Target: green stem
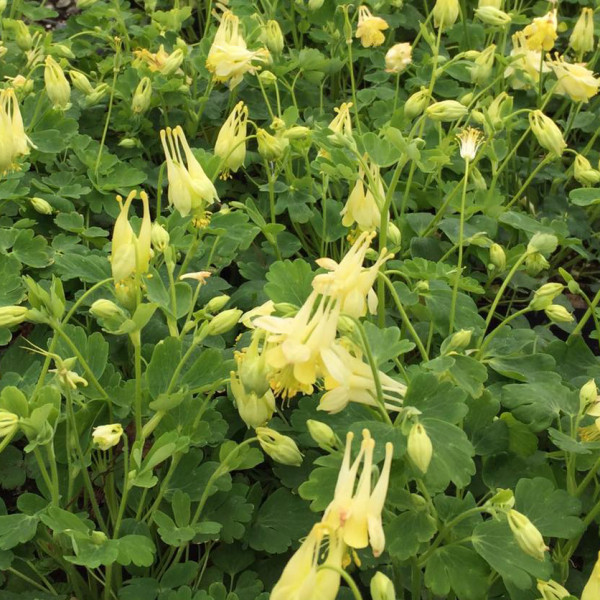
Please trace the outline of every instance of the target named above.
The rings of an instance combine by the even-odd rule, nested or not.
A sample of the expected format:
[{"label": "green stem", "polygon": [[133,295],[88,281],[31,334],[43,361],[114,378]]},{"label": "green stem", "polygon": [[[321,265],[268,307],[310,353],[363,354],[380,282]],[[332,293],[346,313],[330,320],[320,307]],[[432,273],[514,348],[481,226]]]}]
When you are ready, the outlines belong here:
[{"label": "green stem", "polygon": [[452,290],[451,304],[449,320],[449,336],[454,332],[454,324],[458,291],[459,284],[462,272],[464,235],[465,210],[466,202],[466,195],[469,171],[469,159],[465,159],[465,170],[461,200],[459,223],[458,257],[458,261],[454,284]]},{"label": "green stem", "polygon": [[140,332],[130,335],[134,348],[135,378],[135,389],[134,408],[136,432],[136,441],[142,439],[142,432],[143,428],[142,421],[142,376],[141,353],[141,345]]},{"label": "green stem", "polygon": [[529,306],[516,312],[504,319],[487,337],[476,355],[477,359],[482,357],[485,351],[488,346],[501,329],[513,320],[531,310]]},{"label": "green stem", "polygon": [[583,316],[575,328],[570,334],[567,340],[568,344],[573,342],[575,337],[579,335],[586,323],[593,314],[597,306],[600,301],[600,289],[594,297]]},{"label": "green stem", "polygon": [[59,506],[60,495],[58,473],[56,459],[54,449],[53,440],[50,440],[46,446],[46,450],[48,458],[48,462],[50,467],[50,471],[52,484],[51,492],[52,502],[55,506]]},{"label": "green stem", "polygon": [[504,210],[507,211],[517,202],[526,190],[531,182],[541,169],[554,159],[554,157],[548,154],[535,168],[529,175],[524,183],[508,204],[504,208]]},{"label": "green stem", "polygon": [[348,586],[352,593],[355,600],[364,600],[356,584],[350,575],[343,569],[339,567],[329,564],[322,564],[318,569],[318,571],[326,569],[338,573]]}]

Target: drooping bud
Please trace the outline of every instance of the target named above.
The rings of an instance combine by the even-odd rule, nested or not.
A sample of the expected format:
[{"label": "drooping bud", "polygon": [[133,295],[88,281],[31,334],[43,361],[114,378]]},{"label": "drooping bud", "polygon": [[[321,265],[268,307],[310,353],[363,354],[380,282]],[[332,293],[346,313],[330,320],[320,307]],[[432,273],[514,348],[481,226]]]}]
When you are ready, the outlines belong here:
[{"label": "drooping bud", "polygon": [[494,63],[496,46],[495,44],[491,44],[477,56],[470,70],[471,76],[471,81],[481,86],[487,83],[491,75]]},{"label": "drooping bud", "polygon": [[142,114],[147,111],[150,106],[152,95],[152,87],[151,80],[147,76],[142,78],[137,86],[132,99],[132,111],[136,114]]},{"label": "drooping bud", "polygon": [[221,335],[232,329],[238,322],[243,313],[244,312],[238,309],[229,309],[222,312],[213,317],[208,324],[206,331],[206,334],[210,336]]},{"label": "drooping bud", "polygon": [[435,27],[442,27],[446,29],[454,24],[458,17],[460,9],[458,0],[437,0],[432,12]]},{"label": "drooping bud", "polygon": [[563,292],[564,285],[554,282],[552,283],[547,283],[541,286],[534,294],[534,296],[529,305],[532,310],[541,310],[546,308],[551,305],[553,300]]},{"label": "drooping bud", "polygon": [[275,398],[271,390],[267,389],[264,394],[260,396],[253,391],[248,391],[243,384],[236,372],[232,371],[230,377],[230,386],[240,417],[248,427],[257,428],[266,424],[271,418],[276,409]]},{"label": "drooping bud", "polygon": [[15,36],[15,40],[18,46],[21,50],[25,52],[32,49],[33,43],[33,37],[30,32],[27,26],[24,21],[18,20],[20,21],[15,21],[11,24],[14,29]]},{"label": "drooping bud", "polygon": [[435,121],[451,121],[456,120],[465,116],[468,114],[468,109],[461,103],[455,100],[443,100],[445,101],[436,102],[427,107],[425,111],[426,116]]},{"label": "drooping bud", "polygon": [[55,109],[66,110],[70,105],[70,97],[71,91],[69,83],[66,78],[62,68],[51,56],[47,56],[45,62],[44,79],[47,94]]},{"label": "drooping bud", "polygon": [[600,171],[593,168],[589,160],[577,152],[574,162],[574,179],[583,186],[588,187],[595,185],[600,182]]},{"label": "drooping bud", "polygon": [[534,110],[528,114],[531,129],[535,136],[541,146],[555,156],[561,157],[567,145],[560,130],[553,120],[547,116],[540,110]]},{"label": "drooping bud", "polygon": [[256,430],[257,437],[263,451],[276,461],[284,465],[299,466],[302,462],[303,457],[293,439],[267,427],[258,427]]},{"label": "drooping bud", "polygon": [[227,303],[230,299],[230,296],[226,295],[220,295],[211,299],[204,307],[204,311],[210,314],[220,311]]},{"label": "drooping bud", "polygon": [[155,221],[152,225],[151,234],[151,239],[152,247],[157,251],[163,253],[169,245],[170,240],[170,236],[168,232],[162,225]]},{"label": "drooping bud", "polygon": [[284,137],[274,136],[268,133],[265,129],[259,128],[257,131],[258,152],[266,161],[276,161],[282,157],[289,143],[289,141]]},{"label": "drooping bud", "polygon": [[306,421],[309,433],[313,439],[321,449],[329,450],[336,447],[338,442],[338,438],[330,426],[325,423],[315,420],[310,419]]},{"label": "drooping bud", "polygon": [[386,72],[393,73],[400,73],[404,71],[412,61],[412,47],[410,43],[406,42],[396,44],[389,49],[385,56]]},{"label": "drooping bud", "polygon": [[544,559],[544,555],[548,548],[544,542],[542,535],[532,522],[523,514],[511,508],[507,516],[508,523],[516,541],[519,546],[524,552],[540,561]]},{"label": "drooping bud", "polygon": [[406,101],[404,105],[404,113],[407,118],[413,119],[421,114],[425,109],[429,101],[429,91],[425,88],[423,88],[410,96]]},{"label": "drooping bud", "polygon": [[93,93],[94,89],[86,75],[82,72],[71,70],[69,74],[74,87],[87,96],[88,95]]},{"label": "drooping bud", "polygon": [[496,271],[503,272],[506,268],[506,254],[503,248],[500,244],[495,243],[490,246],[490,257],[489,255],[490,264]]},{"label": "drooping bud", "polygon": [[415,423],[412,427],[409,433],[407,444],[407,453],[410,459],[422,473],[426,473],[428,469],[433,453],[433,448],[432,443],[423,425],[419,423]]},{"label": "drooping bud", "polygon": [[90,307],[90,312],[94,317],[106,320],[124,320],[126,316],[125,312],[116,304],[112,301],[107,299],[98,299]]},{"label": "drooping bud", "polygon": [[5,327],[9,328],[20,324],[26,320],[28,309],[22,306],[4,306],[0,308],[0,327]]},{"label": "drooping bud", "polygon": [[484,23],[494,26],[503,27],[511,23],[512,19],[511,15],[499,9],[489,6],[481,7],[475,10],[475,15]]},{"label": "drooping bud", "polygon": [[591,379],[583,385],[580,390],[579,394],[580,406],[580,410],[583,414],[588,408],[598,402],[598,390],[594,379]]},{"label": "drooping bud", "polygon": [[573,50],[581,55],[591,51],[594,49],[594,33],[593,8],[583,8],[579,18],[568,41]]},{"label": "drooping bud", "polygon": [[107,425],[95,427],[92,433],[93,442],[99,449],[105,451],[112,447],[116,446],[119,442],[123,433],[123,429],[120,423]]},{"label": "drooping bud", "polygon": [[284,45],[284,37],[278,22],[275,20],[268,20],[263,27],[263,30],[261,34],[261,40],[267,47],[270,52],[276,55],[280,54],[282,52]]},{"label": "drooping bud", "polygon": [[393,583],[384,573],[379,571],[371,578],[370,586],[371,600],[396,600],[396,595]]},{"label": "drooping bud", "polygon": [[461,329],[452,335],[444,349],[444,352],[447,354],[451,352],[458,352],[463,350],[467,348],[471,342],[472,336],[472,330],[468,329]]}]

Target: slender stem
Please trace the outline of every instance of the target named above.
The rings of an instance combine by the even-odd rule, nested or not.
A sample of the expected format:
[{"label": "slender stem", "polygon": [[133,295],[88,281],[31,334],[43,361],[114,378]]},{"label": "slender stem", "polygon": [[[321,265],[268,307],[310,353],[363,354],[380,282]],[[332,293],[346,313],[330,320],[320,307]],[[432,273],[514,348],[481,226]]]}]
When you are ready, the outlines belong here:
[{"label": "slender stem", "polygon": [[43,479],[49,493],[52,495],[53,486],[52,481],[49,475],[44,462],[44,461],[38,446],[33,451],[35,457]]},{"label": "slender stem", "polygon": [[318,571],[326,569],[333,571],[339,574],[340,576],[346,583],[350,589],[353,595],[355,600],[364,600],[356,584],[350,575],[343,569],[339,567],[329,564],[322,564],[318,569]]},{"label": "slender stem", "polygon": [[[19,571],[11,567],[7,567],[7,571],[11,573],[26,582],[30,585],[39,590],[45,593],[49,591],[47,588],[25,575]],[[57,594],[55,590],[51,590],[52,595],[56,596]]]},{"label": "slender stem", "polygon": [[531,310],[529,306],[522,309],[505,318],[487,337],[479,350],[477,354],[477,358],[480,358],[484,353],[486,349],[491,342],[498,333],[505,326],[513,320],[520,316],[525,314]]},{"label": "slender stem", "polygon": [[142,377],[141,354],[141,345],[140,332],[138,331],[130,336],[134,347],[135,383],[134,412],[136,432],[136,441],[142,439],[143,434],[142,415]]},{"label": "slender stem", "polygon": [[51,492],[52,502],[55,506],[59,506],[60,495],[58,475],[56,459],[54,450],[53,439],[46,445],[46,450],[48,458],[50,469],[52,484]]},{"label": "slender stem", "polygon": [[586,323],[593,314],[597,306],[600,301],[600,289],[594,297],[583,316],[575,328],[570,334],[567,340],[567,343],[572,343],[575,337],[579,335]]},{"label": "slender stem", "polygon": [[526,180],[518,191],[504,208],[505,211],[508,211],[520,198],[526,190],[531,182],[541,169],[554,159],[551,155],[547,155],[533,170],[527,178]]},{"label": "slender stem", "polygon": [[458,261],[454,284],[452,291],[451,304],[449,320],[449,329],[448,334],[451,335],[454,330],[454,324],[459,284],[462,272],[464,235],[465,210],[466,202],[466,195],[469,171],[469,166],[470,162],[468,158],[465,161],[465,170],[461,200],[460,212],[458,250]]}]

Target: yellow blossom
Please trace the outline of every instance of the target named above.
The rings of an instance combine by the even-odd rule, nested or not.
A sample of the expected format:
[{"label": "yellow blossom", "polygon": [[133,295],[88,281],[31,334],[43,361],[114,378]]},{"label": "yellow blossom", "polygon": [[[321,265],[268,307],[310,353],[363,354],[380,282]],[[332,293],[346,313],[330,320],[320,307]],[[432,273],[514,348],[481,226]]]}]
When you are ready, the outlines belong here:
[{"label": "yellow blossom", "polygon": [[600,552],[598,558],[594,566],[589,579],[584,588],[581,596],[581,600],[597,600],[600,596]]},{"label": "yellow blossom", "polygon": [[221,178],[225,179],[229,177],[231,172],[236,172],[243,164],[245,159],[246,151],[247,122],[248,118],[248,108],[243,101],[239,101],[236,105],[231,113],[219,131],[215,145],[214,152],[221,160],[222,173]]},{"label": "yellow blossom", "polygon": [[570,594],[568,590],[557,582],[552,580],[547,581],[537,580],[537,589],[542,594],[542,598],[539,600],[562,600],[570,596]]},{"label": "yellow blossom", "polygon": [[[355,347],[346,348],[344,344],[336,341],[331,347],[322,351],[322,358],[325,371],[324,385],[326,392],[321,398],[318,409],[326,411],[333,414],[339,412],[345,408],[350,401],[374,407],[378,406],[375,394],[376,386],[371,366],[363,361],[359,350]],[[406,387],[379,370],[378,375],[383,397],[385,408],[390,411],[396,411],[400,410]]]},{"label": "yellow blossom", "polygon": [[436,0],[432,13],[433,15],[435,27],[440,27],[447,28],[453,25],[456,21],[458,17],[460,9],[458,0]]},{"label": "yellow blossom", "polygon": [[478,150],[483,141],[483,135],[481,131],[471,127],[467,127],[460,132],[457,136],[460,143],[460,154],[463,159],[470,161],[474,160]]},{"label": "yellow blossom", "polygon": [[521,31],[516,33],[512,36],[513,46],[510,55],[511,61],[509,65],[505,70],[504,75],[509,78],[513,88],[517,89],[521,89],[531,85],[537,85],[540,77],[540,72],[545,73],[550,71],[550,67],[542,59],[541,51],[533,50],[529,49],[527,43],[524,33]]},{"label": "yellow blossom", "polygon": [[123,429],[121,424],[117,423],[118,424],[112,424],[95,427],[92,433],[92,437],[95,445],[101,450],[105,451],[112,447],[116,446],[119,442],[123,433]]},{"label": "yellow blossom", "polygon": [[534,51],[551,50],[557,37],[557,10],[553,9],[543,16],[534,18],[532,22],[524,28],[523,33],[525,37],[528,49]]},{"label": "yellow blossom", "polygon": [[186,139],[185,135],[180,125],[174,129],[168,128],[159,132],[166,158],[168,182],[169,182],[168,195],[169,204],[174,206],[179,212],[184,217],[191,213],[194,218],[202,218],[208,204],[218,200],[216,189],[193,154]]},{"label": "yellow blossom", "polygon": [[574,179],[583,186],[590,186],[595,185],[600,182],[600,171],[593,168],[589,160],[580,154],[577,154],[574,161]]},{"label": "yellow blossom", "polygon": [[293,439],[267,427],[257,427],[255,430],[260,445],[264,452],[270,456],[277,462],[291,466],[298,466],[302,463],[303,457]]},{"label": "yellow blossom", "polygon": [[567,145],[561,131],[551,118],[547,116],[540,110],[534,110],[529,113],[529,120],[531,129],[541,146],[557,157],[562,155]]},{"label": "yellow blossom", "polygon": [[558,81],[554,92],[560,95],[567,96],[575,102],[587,102],[598,93],[600,86],[600,79],[596,78],[591,70],[587,69],[584,63],[580,63],[572,64],[565,61],[563,57],[557,57],[557,59],[549,63],[550,67],[553,69]]},{"label": "yellow blossom", "polygon": [[407,454],[412,461],[422,473],[426,473],[428,469],[433,453],[433,448],[431,440],[428,435],[424,426],[420,423],[416,423],[412,427],[409,433],[407,443]]},{"label": "yellow blossom", "polygon": [[516,541],[521,549],[527,554],[539,560],[544,560],[544,555],[548,548],[545,544],[542,535],[532,522],[523,514],[511,508],[507,516],[508,523]]},{"label": "yellow blossom", "polygon": [[[350,227],[356,224],[363,231],[372,231],[379,228],[381,221],[381,209],[378,203],[385,197],[385,192],[379,171],[379,167],[375,163],[367,164],[368,168],[376,189],[374,190],[371,182],[364,172],[362,165],[359,168],[358,177],[345,205],[341,212],[342,220],[342,224],[346,227]],[[365,162],[368,160],[365,154]]]},{"label": "yellow blossom", "polygon": [[330,258],[321,258],[316,261],[319,266],[328,270],[327,273],[319,274],[315,276],[312,283],[313,289],[319,293],[341,301],[341,312],[355,318],[365,316],[368,310],[371,314],[375,314],[377,307],[377,296],[372,288],[379,269],[386,261],[393,257],[383,248],[377,261],[370,268],[364,268],[363,263],[367,252],[376,234],[363,231],[343,258],[339,263]]},{"label": "yellow blossom", "polygon": [[592,8],[583,8],[579,18],[568,41],[573,50],[581,55],[594,49],[594,24],[593,15],[594,13]]},{"label": "yellow blossom", "polygon": [[70,107],[70,100],[71,88],[62,68],[51,56],[47,56],[45,61],[44,78],[46,90],[49,98],[52,103],[54,108],[61,110],[65,110]]},{"label": "yellow blossom", "polygon": [[389,49],[385,56],[386,72],[395,73],[402,73],[412,61],[412,47],[410,43],[405,42],[396,44]]},{"label": "yellow blossom", "polygon": [[230,89],[235,88],[241,81],[245,73],[255,74],[258,68],[253,62],[267,62],[269,58],[269,52],[265,47],[255,51],[248,50],[244,39],[239,30],[239,19],[229,10],[223,13],[221,22],[209,51],[206,63],[206,67],[216,81],[221,82],[228,82]]},{"label": "yellow blossom", "polygon": [[26,134],[17,98],[14,89],[9,88],[0,91],[0,175],[16,168],[16,162],[20,157],[28,155],[31,147],[35,147]]},{"label": "yellow blossom", "polygon": [[362,47],[373,47],[380,46],[385,40],[385,35],[381,32],[389,28],[387,23],[383,18],[373,16],[367,6],[361,5],[358,10],[358,23],[356,31],[356,37],[361,40]]},{"label": "yellow blossom", "polygon": [[184,57],[182,49],[178,48],[170,54],[165,50],[164,45],[160,44],[158,52],[152,53],[146,49],[135,50],[133,53],[135,58],[132,65],[137,66],[144,64],[153,72],[159,72],[165,75],[169,75],[177,71],[183,61]]},{"label": "yellow blossom", "polygon": [[347,103],[343,102],[339,107],[333,108],[336,115],[327,128],[332,131],[334,135],[329,137],[334,141],[336,136],[342,136],[350,139],[352,135],[352,121],[350,113],[350,109],[353,105],[351,102]]}]

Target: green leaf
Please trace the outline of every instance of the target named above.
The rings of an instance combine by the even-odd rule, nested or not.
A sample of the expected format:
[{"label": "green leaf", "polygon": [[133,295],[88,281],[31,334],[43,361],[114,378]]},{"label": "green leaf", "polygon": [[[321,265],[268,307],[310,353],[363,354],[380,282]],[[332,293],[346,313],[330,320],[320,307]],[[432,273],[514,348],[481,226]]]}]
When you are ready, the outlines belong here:
[{"label": "green leaf", "polygon": [[444,420],[453,423],[458,423],[467,415],[468,408],[465,402],[466,395],[464,391],[453,385],[448,381],[439,381],[434,375],[426,373],[419,373],[410,379],[404,403],[405,406],[412,406],[420,410],[424,417]]},{"label": "green leaf", "polygon": [[35,236],[34,231],[29,229],[19,231],[12,248],[13,254],[19,261],[31,267],[38,268],[42,268],[48,265],[52,262],[52,251],[48,246],[45,238],[41,236]]},{"label": "green leaf", "polygon": [[577,206],[582,206],[584,207],[594,205],[600,203],[600,190],[593,188],[578,188],[570,191],[569,196],[572,203]]},{"label": "green leaf", "polygon": [[159,395],[167,391],[170,382],[181,359],[181,343],[178,338],[168,337],[155,345],[150,362],[146,371],[149,392],[153,399],[157,399]]},{"label": "green leaf", "polygon": [[311,286],[313,274],[309,264],[305,261],[300,259],[293,261],[288,260],[275,262],[270,268],[266,276],[268,282],[264,287],[265,292],[273,302],[278,303],[288,302],[297,306],[301,306],[311,292]]},{"label": "green leaf", "polygon": [[379,328],[375,324],[368,322],[363,323],[367,339],[377,365],[380,366],[393,359],[414,349],[415,344],[407,339],[401,339],[401,333],[399,327],[393,327]]},{"label": "green leaf", "polygon": [[95,283],[111,277],[110,265],[106,257],[94,254],[81,254],[69,253],[56,256],[56,263],[57,271],[63,280],[68,280],[77,279],[87,283]]},{"label": "green leaf", "polygon": [[435,595],[446,596],[452,589],[459,600],[487,600],[489,570],[488,566],[476,552],[469,548],[454,543],[437,549],[427,561],[425,573],[425,584]]},{"label": "green leaf", "polygon": [[385,529],[386,539],[388,539],[387,550],[393,557],[399,560],[405,560],[411,557],[416,556],[422,544],[429,541],[437,531],[435,519],[424,510],[420,511],[407,511],[395,517]]},{"label": "green leaf", "polygon": [[520,589],[528,589],[534,584],[532,577],[546,581],[552,576],[552,564],[547,555],[543,561],[536,559],[523,552],[518,545],[506,521],[501,522],[490,520],[477,525],[473,533],[472,543],[475,549],[502,578],[510,582]]},{"label": "green leaf", "polygon": [[299,486],[298,492],[303,499],[311,501],[310,507],[312,511],[319,512],[324,511],[332,500],[341,464],[341,457],[337,456],[329,455],[315,460],[315,464],[324,466],[318,466],[312,470],[308,480]]},{"label": "green leaf", "polygon": [[306,502],[297,496],[292,495],[286,488],[279,488],[269,496],[259,509],[254,522],[249,531],[249,544],[253,549],[264,551],[270,554],[277,554],[285,552],[294,542],[305,536],[317,519],[317,515],[311,512]]},{"label": "green leaf", "polygon": [[0,515],[0,550],[9,550],[32,539],[36,533],[39,520],[38,516],[31,516],[23,514]]},{"label": "green leaf", "polygon": [[583,532],[583,522],[577,517],[581,512],[581,504],[579,499],[572,497],[566,490],[556,489],[553,483],[548,479],[537,477],[533,479],[521,479],[517,485],[515,491],[516,508],[530,519],[544,536],[570,539],[575,538]]},{"label": "green leaf", "polygon": [[152,540],[145,536],[139,535],[126,535],[117,540],[118,544],[118,553],[117,562],[122,565],[127,566],[130,564],[140,567],[148,567],[152,565],[154,561],[154,557],[156,549]]}]

